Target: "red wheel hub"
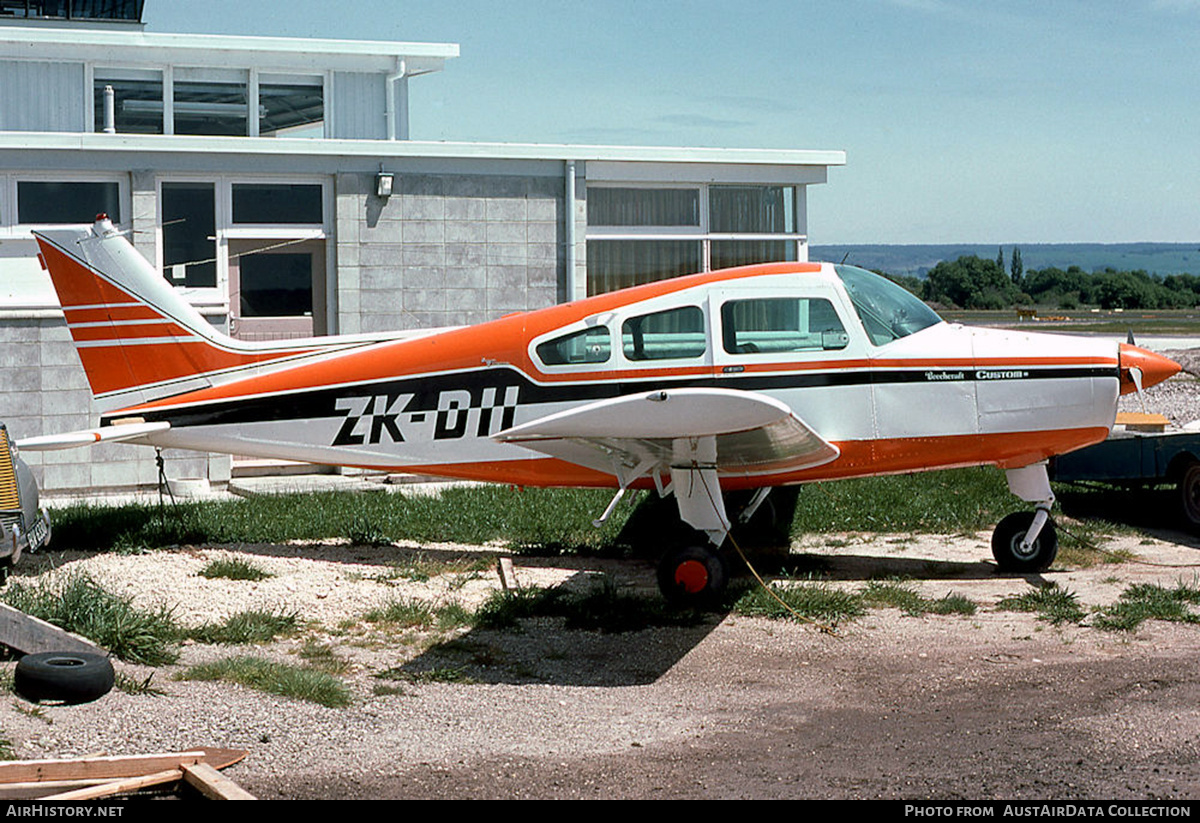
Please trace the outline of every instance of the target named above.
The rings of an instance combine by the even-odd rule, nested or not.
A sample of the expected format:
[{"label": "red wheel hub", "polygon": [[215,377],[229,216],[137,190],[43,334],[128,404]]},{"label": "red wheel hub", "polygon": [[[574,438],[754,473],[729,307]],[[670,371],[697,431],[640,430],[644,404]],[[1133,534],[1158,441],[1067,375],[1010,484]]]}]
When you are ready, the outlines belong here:
[{"label": "red wheel hub", "polygon": [[706,565],[698,560],[687,560],[676,567],[674,577],[676,584],[689,594],[697,594],[703,591],[709,582],[709,574]]}]

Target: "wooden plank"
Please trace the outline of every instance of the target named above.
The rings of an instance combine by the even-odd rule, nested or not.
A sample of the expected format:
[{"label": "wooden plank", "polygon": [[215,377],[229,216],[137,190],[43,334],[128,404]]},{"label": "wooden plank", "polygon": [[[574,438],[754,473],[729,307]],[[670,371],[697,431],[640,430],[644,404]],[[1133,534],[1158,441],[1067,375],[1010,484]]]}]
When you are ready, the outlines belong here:
[{"label": "wooden plank", "polygon": [[247,751],[236,749],[200,748],[186,752],[158,753],[145,755],[43,760],[13,761],[0,762],[0,784],[36,782],[59,780],[110,780],[136,776],[169,769],[179,769],[184,766],[204,762],[218,769],[237,763],[246,756]]},{"label": "wooden plank", "polygon": [[48,800],[84,800],[134,792],[147,787],[178,781],[183,777],[182,769],[169,769],[160,772],[106,782],[98,785],[47,796],[41,799]]},{"label": "wooden plank", "polygon": [[87,640],[20,611],[7,605],[0,604],[0,643],[24,654],[31,654],[47,652],[70,652],[100,654],[106,654],[104,650]]},{"label": "wooden plank", "polygon": [[501,557],[498,562],[498,569],[503,590],[508,591],[515,591],[519,588],[512,559],[511,557]]},{"label": "wooden plank", "polygon": [[183,768],[184,779],[188,784],[193,786],[209,799],[238,800],[256,800],[257,798],[207,764],[201,763],[194,766],[187,766]]},{"label": "wooden plank", "polygon": [[21,800],[36,799],[60,792],[108,782],[103,779],[90,779],[86,780],[64,780],[17,782],[0,784],[0,800]]}]

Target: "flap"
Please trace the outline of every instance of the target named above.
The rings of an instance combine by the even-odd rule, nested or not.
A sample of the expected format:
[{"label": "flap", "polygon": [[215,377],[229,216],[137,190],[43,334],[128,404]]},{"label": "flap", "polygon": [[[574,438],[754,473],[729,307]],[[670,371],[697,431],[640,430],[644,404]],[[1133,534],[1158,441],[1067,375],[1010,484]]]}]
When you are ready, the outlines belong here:
[{"label": "flap", "polygon": [[499,432],[492,439],[521,446],[564,460],[619,476],[631,469],[702,466],[715,467],[719,474],[763,474],[802,469],[836,460],[840,452],[797,417],[786,404],[764,394],[717,388],[683,388],[642,393],[603,400],[551,415]]}]

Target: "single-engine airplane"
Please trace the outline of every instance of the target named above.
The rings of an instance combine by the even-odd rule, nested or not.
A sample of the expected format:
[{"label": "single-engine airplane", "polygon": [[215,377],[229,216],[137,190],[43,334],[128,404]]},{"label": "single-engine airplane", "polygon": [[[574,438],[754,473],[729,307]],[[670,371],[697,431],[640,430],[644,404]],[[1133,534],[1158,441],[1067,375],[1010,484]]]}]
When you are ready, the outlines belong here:
[{"label": "single-engine airplane", "polygon": [[101,214],[92,228],[35,233],[94,396],[106,410],[96,430],[20,440],[23,449],[60,448],[107,440],[524,485],[616,487],[602,521],[630,487],[673,494],[693,538],[668,550],[659,566],[659,582],[667,598],[685,602],[709,599],[723,587],[727,572],[718,551],[732,528],[723,495],[734,490],[756,490],[742,518],[752,515],[772,487],[831,479],[988,464],[1004,469],[1011,492],[1035,507],[1003,518],[991,541],[1000,570],[1024,572],[1048,568],[1058,551],[1046,459],[1104,439],[1114,423],[1118,395],[1162,382],[1181,368],[1173,361],[1131,345],[1077,337],[970,328],[945,322],[921,301],[887,279],[856,267],[823,263],[775,263],[683,276],[460,328],[247,343],[218,333]]}]

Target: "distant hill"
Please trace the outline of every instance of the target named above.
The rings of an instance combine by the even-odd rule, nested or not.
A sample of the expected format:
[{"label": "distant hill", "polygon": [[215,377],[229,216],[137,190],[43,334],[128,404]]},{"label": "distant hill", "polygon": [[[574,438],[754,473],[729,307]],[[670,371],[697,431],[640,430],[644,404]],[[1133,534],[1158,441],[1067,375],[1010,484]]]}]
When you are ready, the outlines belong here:
[{"label": "distant hill", "polygon": [[[1110,267],[1117,270],[1141,270],[1160,275],[1187,273],[1200,275],[1200,243],[1149,243],[1103,244],[1080,243],[1076,244],[1012,244],[1003,246],[1006,271],[1010,267],[1013,247],[1020,248],[1024,270],[1054,267],[1065,269],[1075,264],[1089,273]],[[967,244],[916,245],[812,245],[809,250],[810,260],[850,263],[861,267],[900,275],[923,276],[939,262],[971,255],[994,260],[1001,246],[995,245]]]}]

